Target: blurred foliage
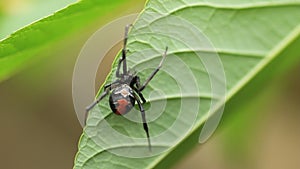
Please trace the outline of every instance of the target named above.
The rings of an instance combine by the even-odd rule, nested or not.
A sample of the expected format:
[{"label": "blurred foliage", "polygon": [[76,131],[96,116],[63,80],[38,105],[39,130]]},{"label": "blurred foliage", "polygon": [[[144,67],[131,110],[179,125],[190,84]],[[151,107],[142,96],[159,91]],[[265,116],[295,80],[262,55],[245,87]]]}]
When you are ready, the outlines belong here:
[{"label": "blurred foliage", "polygon": [[54,0],[46,0],[48,1],[40,0],[1,0],[0,3],[0,14],[2,15],[0,25],[0,39],[2,39],[9,36],[11,33],[16,31],[21,28],[49,15],[58,10],[68,5],[68,4],[76,2],[76,0],[62,0],[58,1]]},{"label": "blurred foliage", "polygon": [[[61,42],[70,36],[80,34],[79,32],[93,23],[97,23],[97,21],[104,23],[106,17],[110,16],[112,11],[117,11],[121,9],[122,4],[125,4],[124,0],[117,0],[112,2],[108,2],[103,0],[98,0],[94,1],[81,1],[66,8],[37,22],[33,23],[28,26],[23,28],[12,34],[7,38],[1,41],[0,46],[0,82],[8,78],[23,68],[41,58],[38,56],[43,52]],[[125,2],[130,4],[135,1],[129,1]],[[87,7],[82,9],[81,6]]]}]

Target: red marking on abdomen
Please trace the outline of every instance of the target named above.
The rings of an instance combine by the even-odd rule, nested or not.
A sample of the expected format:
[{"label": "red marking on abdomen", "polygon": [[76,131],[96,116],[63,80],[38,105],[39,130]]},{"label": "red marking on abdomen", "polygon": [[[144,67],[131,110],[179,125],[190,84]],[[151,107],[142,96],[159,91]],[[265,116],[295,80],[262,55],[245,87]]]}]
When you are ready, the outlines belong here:
[{"label": "red marking on abdomen", "polygon": [[126,108],[128,105],[129,104],[127,100],[125,99],[120,99],[119,101],[118,99],[118,104],[117,108],[116,113],[121,115],[122,114],[128,113],[127,112],[127,108]]}]

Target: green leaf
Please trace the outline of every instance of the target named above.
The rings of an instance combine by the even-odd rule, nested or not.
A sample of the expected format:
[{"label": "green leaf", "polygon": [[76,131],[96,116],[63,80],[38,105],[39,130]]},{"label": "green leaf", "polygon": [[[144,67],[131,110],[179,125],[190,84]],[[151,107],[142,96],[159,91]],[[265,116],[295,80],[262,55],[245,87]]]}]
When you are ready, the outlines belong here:
[{"label": "green leaf", "polygon": [[46,18],[40,20],[14,33],[9,37],[0,42],[0,81],[5,80],[32,63],[41,58],[39,57],[41,53],[46,52],[52,47],[61,42],[71,35],[80,35],[83,28],[94,22],[104,22],[111,13],[121,10],[124,3],[132,3],[131,1],[127,2],[123,0],[115,0],[110,2],[103,0],[95,0],[91,1],[87,0],[83,0],[53,14]]},{"label": "green leaf", "polygon": [[[147,148],[147,144],[137,108],[124,117],[114,115],[111,111],[108,104],[108,98],[103,99],[99,107],[95,107],[89,114],[87,125],[81,138],[74,168],[160,168],[165,168],[170,166],[188,150],[196,144],[201,127],[204,126],[200,140],[205,140],[215,128],[203,123],[211,117],[218,117],[222,111],[222,102],[233,104],[232,100],[239,100],[243,88],[261,77],[265,80],[274,73],[273,69],[282,68],[282,63],[299,61],[297,46],[300,46],[300,1],[258,1],[246,2],[242,1],[226,2],[221,1],[179,0],[168,1],[164,0],[150,0],[131,30],[128,41],[128,62],[130,66],[137,70],[142,82],[149,76],[161,59],[161,54],[167,45],[169,47],[168,56],[162,69],[149,84],[143,93],[148,101],[145,105],[152,143],[153,151],[149,152]],[[119,55],[113,65],[113,70],[107,79],[106,83],[113,81]],[[252,95],[248,90],[248,93],[243,93],[244,97]],[[255,92],[259,92],[259,86],[257,88]],[[217,123],[218,119],[212,120]]]},{"label": "green leaf", "polygon": [[41,18],[43,18],[68,5],[69,4],[76,2],[76,0],[62,0],[58,2],[56,1],[48,1],[36,0],[32,2],[33,1],[21,1],[23,2],[16,4],[12,4],[8,2],[11,0],[2,0],[0,3],[0,39],[3,39],[12,32],[14,32],[19,29]]}]

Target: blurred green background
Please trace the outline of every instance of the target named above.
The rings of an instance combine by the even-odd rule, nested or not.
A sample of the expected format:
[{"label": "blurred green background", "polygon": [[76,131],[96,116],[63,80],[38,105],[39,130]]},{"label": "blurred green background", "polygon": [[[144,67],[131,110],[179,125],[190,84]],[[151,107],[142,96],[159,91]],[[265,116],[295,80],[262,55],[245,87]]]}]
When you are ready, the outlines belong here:
[{"label": "blurred green background", "polygon": [[[1,149],[0,157],[1,167],[7,169],[25,168],[35,169],[72,168],[75,154],[77,150],[77,144],[82,131],[73,108],[72,97],[72,75],[75,62],[81,48],[90,35],[103,24],[103,20],[86,27],[81,35],[69,37],[63,42],[51,48],[39,57],[40,59],[18,74],[0,84],[0,107],[1,115],[0,130],[2,134],[0,141]],[[249,98],[248,102],[242,105],[238,111],[227,115],[214,135],[209,141],[197,147],[189,154],[173,166],[177,169],[193,169],[197,168],[208,169],[254,169],[280,169],[284,168],[293,169],[300,169],[300,132],[300,80],[299,76],[300,68],[300,62],[286,72],[268,80],[267,86],[257,86],[255,98]],[[0,39],[6,38],[9,34],[38,19],[46,16],[64,7],[76,0],[0,0]],[[123,5],[123,10],[107,19],[106,23],[118,16],[138,12],[142,10],[145,1],[136,0],[135,5],[128,3]],[[110,51],[103,65],[107,66],[105,74],[99,74],[97,87],[102,83],[110,67],[110,63],[119,49],[118,46]]]}]

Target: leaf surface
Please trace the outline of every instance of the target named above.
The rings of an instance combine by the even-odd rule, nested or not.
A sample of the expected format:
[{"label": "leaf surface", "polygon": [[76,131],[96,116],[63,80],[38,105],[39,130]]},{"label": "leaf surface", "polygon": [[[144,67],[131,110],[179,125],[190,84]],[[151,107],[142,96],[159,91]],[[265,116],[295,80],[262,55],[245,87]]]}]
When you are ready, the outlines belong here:
[{"label": "leaf surface", "polygon": [[[222,101],[227,102],[238,94],[241,89],[257,76],[261,74],[266,67],[271,66],[274,60],[285,60],[287,56],[292,60],[299,54],[290,47],[299,46],[300,21],[300,1],[253,1],[249,2],[241,1],[226,1],[174,0],[170,1],[156,0],[150,0],[131,30],[128,41],[128,64],[138,72],[142,82],[148,77],[160,60],[166,46],[169,46],[168,57],[162,69],[149,84],[143,93],[148,101],[145,105],[152,143],[154,156],[148,151],[146,140],[128,139],[124,135],[130,138],[145,138],[145,134],[140,123],[140,115],[137,108],[124,117],[112,114],[108,104],[108,98],[103,99],[100,105],[90,112],[87,124],[79,144],[79,150],[75,160],[75,168],[156,168],[164,168],[174,163],[171,157],[179,158],[186,149],[190,149],[196,142],[191,138],[198,134],[199,130],[206,120],[220,110]],[[107,79],[106,83],[113,82],[119,55],[114,62],[112,72]],[[145,158],[129,158],[135,156]],[[121,134],[115,135],[114,130]]]}]

